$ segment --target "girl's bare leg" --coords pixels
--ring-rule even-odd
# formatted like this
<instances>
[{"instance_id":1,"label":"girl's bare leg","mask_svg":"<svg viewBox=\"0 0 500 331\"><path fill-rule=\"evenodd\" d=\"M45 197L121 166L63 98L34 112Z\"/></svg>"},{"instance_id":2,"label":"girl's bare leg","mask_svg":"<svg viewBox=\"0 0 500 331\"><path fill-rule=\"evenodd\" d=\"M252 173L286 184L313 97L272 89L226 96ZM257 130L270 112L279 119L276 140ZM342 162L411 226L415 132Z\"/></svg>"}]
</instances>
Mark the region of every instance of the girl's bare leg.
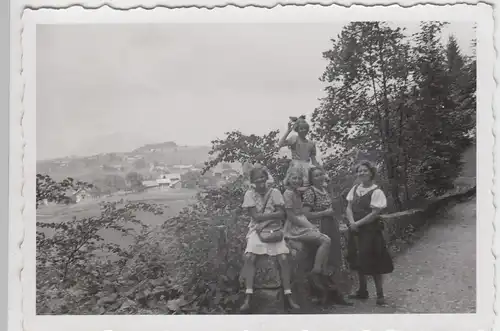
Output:
<instances>
[{"instance_id":1,"label":"girl's bare leg","mask_svg":"<svg viewBox=\"0 0 500 331\"><path fill-rule=\"evenodd\" d=\"M246 253L245 256L245 262L243 267L244 273L245 285L246 289L246 293L253 293L253 288L255 273L255 267L256 255L255 255L251 253Z\"/></svg>"},{"instance_id":2,"label":"girl's bare leg","mask_svg":"<svg viewBox=\"0 0 500 331\"><path fill-rule=\"evenodd\" d=\"M367 282L366 275L358 271L358 277L359 287L355 294L349 295L349 298L354 299L359 299L363 300L368 298L369 294L368 293L367 286Z\"/></svg>"},{"instance_id":3,"label":"girl's bare leg","mask_svg":"<svg viewBox=\"0 0 500 331\"><path fill-rule=\"evenodd\" d=\"M291 283L291 273L290 266L288 262L288 258L286 254L282 254L278 256L278 260L280 267L280 273L282 281L286 303L290 308L294 309L298 309L301 307L295 303L292 298Z\"/></svg>"},{"instance_id":4,"label":"girl's bare leg","mask_svg":"<svg viewBox=\"0 0 500 331\"><path fill-rule=\"evenodd\" d=\"M312 272L315 273L323 273L323 271L326 271L325 267L328 262L328 256L329 250L331 243L331 239L326 235L318 231L312 231L304 235L298 239L296 239L308 243L312 243L319 244L319 247L316 253L315 260Z\"/></svg>"},{"instance_id":5,"label":"girl's bare leg","mask_svg":"<svg viewBox=\"0 0 500 331\"><path fill-rule=\"evenodd\" d=\"M383 305L387 304L385 302L383 290L383 279L382 275L373 275L374 282L376 287L377 299L377 305Z\"/></svg>"},{"instance_id":6,"label":"girl's bare leg","mask_svg":"<svg viewBox=\"0 0 500 331\"><path fill-rule=\"evenodd\" d=\"M251 307L250 305L251 297L253 293L253 288L255 273L255 267L256 255L249 253L245 253L245 262L243 268L243 277L244 275L246 289L245 294L245 298L244 302L240 308L241 312L249 311Z\"/></svg>"},{"instance_id":7,"label":"girl's bare leg","mask_svg":"<svg viewBox=\"0 0 500 331\"><path fill-rule=\"evenodd\" d=\"M278 263L279 261L281 279L283 284L283 288L285 292L285 293L290 292L291 294L291 273L290 266L288 262L288 259L286 254L282 254L278 256Z\"/></svg>"}]
</instances>

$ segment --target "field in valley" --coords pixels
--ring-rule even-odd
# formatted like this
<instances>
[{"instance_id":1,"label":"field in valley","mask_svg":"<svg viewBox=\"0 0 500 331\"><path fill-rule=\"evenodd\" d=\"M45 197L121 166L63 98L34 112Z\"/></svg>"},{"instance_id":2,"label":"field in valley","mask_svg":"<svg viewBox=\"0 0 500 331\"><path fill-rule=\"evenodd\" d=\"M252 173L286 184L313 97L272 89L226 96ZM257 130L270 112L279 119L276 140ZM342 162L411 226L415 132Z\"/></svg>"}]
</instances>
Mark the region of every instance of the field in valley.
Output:
<instances>
[{"instance_id":1,"label":"field in valley","mask_svg":"<svg viewBox=\"0 0 500 331\"><path fill-rule=\"evenodd\" d=\"M154 226L163 224L165 220L178 214L181 210L192 202L197 192L196 190L184 189L177 190L150 192L108 197L98 200L88 200L72 205L67 206L63 205L52 205L40 207L37 213L37 222L62 222L71 220L74 217L81 219L87 217L94 217L100 215L100 202L109 201L118 201L121 199L132 201L141 201L165 205L164 214L157 216L150 213L138 213L137 217L146 224ZM130 239L122 236L114 231L103 231L102 234L105 240L109 242L118 243L125 246L130 243Z\"/></svg>"}]
</instances>

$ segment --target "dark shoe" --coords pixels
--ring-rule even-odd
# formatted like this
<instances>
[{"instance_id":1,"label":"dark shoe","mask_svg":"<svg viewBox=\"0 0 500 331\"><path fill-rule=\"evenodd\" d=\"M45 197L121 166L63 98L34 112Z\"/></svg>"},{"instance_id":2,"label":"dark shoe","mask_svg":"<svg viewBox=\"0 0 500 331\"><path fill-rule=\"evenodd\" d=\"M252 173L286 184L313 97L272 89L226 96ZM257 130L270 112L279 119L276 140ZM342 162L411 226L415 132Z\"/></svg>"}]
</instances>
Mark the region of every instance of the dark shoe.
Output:
<instances>
[{"instance_id":1,"label":"dark shoe","mask_svg":"<svg viewBox=\"0 0 500 331\"><path fill-rule=\"evenodd\" d=\"M376 304L379 306L387 306L387 304L384 297L378 297L376 301Z\"/></svg>"},{"instance_id":2,"label":"dark shoe","mask_svg":"<svg viewBox=\"0 0 500 331\"><path fill-rule=\"evenodd\" d=\"M331 292L331 297L334 304L345 306L353 306L354 304L345 300L343 295L337 291L335 290Z\"/></svg>"},{"instance_id":3,"label":"dark shoe","mask_svg":"<svg viewBox=\"0 0 500 331\"><path fill-rule=\"evenodd\" d=\"M291 294L285 294L285 305L287 309L296 310L300 309L300 306L296 303L294 301Z\"/></svg>"},{"instance_id":4,"label":"dark shoe","mask_svg":"<svg viewBox=\"0 0 500 331\"><path fill-rule=\"evenodd\" d=\"M240 312L249 312L251 308L251 294L246 294L245 297L244 302L240 308Z\"/></svg>"},{"instance_id":5,"label":"dark shoe","mask_svg":"<svg viewBox=\"0 0 500 331\"><path fill-rule=\"evenodd\" d=\"M366 291L358 291L354 294L352 294L347 297L351 299L365 300L369 298L369 293Z\"/></svg>"}]
</instances>

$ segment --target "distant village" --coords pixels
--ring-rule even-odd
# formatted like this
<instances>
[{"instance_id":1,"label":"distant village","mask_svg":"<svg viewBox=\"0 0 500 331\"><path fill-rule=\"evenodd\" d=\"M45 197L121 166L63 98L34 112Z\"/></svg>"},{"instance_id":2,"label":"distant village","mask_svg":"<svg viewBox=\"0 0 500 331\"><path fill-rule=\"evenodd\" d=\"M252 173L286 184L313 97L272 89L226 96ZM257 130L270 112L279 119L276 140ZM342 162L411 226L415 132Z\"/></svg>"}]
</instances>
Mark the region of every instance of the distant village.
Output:
<instances>
[{"instance_id":1,"label":"distant village","mask_svg":"<svg viewBox=\"0 0 500 331\"><path fill-rule=\"evenodd\" d=\"M205 161L210 159L209 152L210 148L205 146L180 146L173 142L162 143L145 145L130 152L122 153L105 153L89 156L74 156L37 162L37 173L48 174L56 180L60 180L69 177L93 184L94 188L67 192L68 203L79 203L86 200L97 200L104 197L125 195L133 193L172 191L184 189L201 189L209 187L217 187L233 180L242 174L241 165L237 164L221 164L202 175L202 169Z\"/></svg>"}]
</instances>

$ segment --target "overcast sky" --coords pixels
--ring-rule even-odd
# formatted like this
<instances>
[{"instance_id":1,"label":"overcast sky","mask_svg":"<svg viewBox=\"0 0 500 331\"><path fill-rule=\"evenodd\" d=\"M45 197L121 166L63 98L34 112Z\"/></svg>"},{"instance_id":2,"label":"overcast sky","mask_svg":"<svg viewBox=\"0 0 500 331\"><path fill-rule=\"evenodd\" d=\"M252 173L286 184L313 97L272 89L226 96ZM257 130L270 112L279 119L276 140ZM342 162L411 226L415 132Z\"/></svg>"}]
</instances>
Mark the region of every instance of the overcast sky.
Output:
<instances>
[{"instance_id":1,"label":"overcast sky","mask_svg":"<svg viewBox=\"0 0 500 331\"><path fill-rule=\"evenodd\" d=\"M209 145L212 139L224 136L224 132L237 129L247 133L263 134L272 129L285 129L289 115L310 114L318 104L318 98L323 96L323 84L318 80L327 65L321 53L331 47L330 39L337 36L345 23L333 24L239 24L87 25L53 25L39 26L37 32L37 160L74 155L88 155L104 152L127 151L147 143L173 141L185 145ZM474 36L473 24L456 22L446 28L443 37L454 34L465 53L471 53L470 44ZM414 33L419 23L402 25Z\"/></svg>"}]
</instances>

